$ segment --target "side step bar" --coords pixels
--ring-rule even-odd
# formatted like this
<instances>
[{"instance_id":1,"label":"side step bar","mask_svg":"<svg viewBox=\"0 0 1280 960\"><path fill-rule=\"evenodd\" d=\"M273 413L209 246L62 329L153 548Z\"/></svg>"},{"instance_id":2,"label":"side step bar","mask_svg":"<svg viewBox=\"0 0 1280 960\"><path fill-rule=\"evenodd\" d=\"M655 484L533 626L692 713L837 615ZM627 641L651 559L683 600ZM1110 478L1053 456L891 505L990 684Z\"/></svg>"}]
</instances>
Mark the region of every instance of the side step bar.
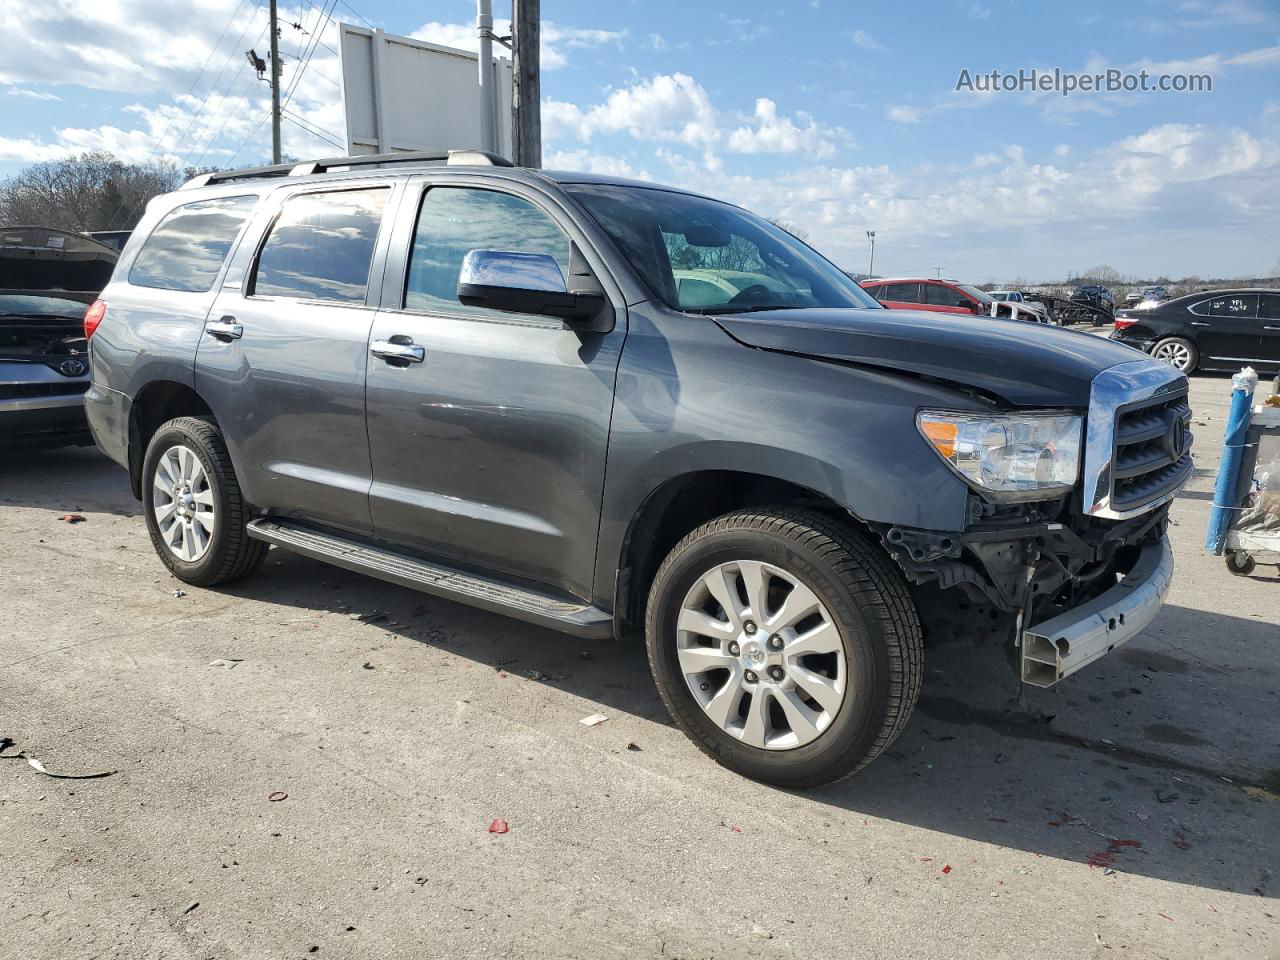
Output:
<instances>
[{"instance_id":1,"label":"side step bar","mask_svg":"<svg viewBox=\"0 0 1280 960\"><path fill-rule=\"evenodd\" d=\"M584 638L609 638L613 632L613 616L597 607L577 604L380 548L370 546L273 518L259 518L248 523L247 532L252 537L293 552L426 593L470 605Z\"/></svg>"}]
</instances>

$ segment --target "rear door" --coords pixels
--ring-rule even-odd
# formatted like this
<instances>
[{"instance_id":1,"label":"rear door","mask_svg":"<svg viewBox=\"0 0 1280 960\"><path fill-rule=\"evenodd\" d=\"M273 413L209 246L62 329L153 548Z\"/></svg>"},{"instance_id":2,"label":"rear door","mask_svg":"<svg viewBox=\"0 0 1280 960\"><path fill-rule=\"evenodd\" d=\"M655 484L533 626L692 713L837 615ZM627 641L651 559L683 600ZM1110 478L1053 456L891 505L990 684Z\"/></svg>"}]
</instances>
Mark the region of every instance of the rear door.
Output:
<instances>
[{"instance_id":1,"label":"rear door","mask_svg":"<svg viewBox=\"0 0 1280 960\"><path fill-rule=\"evenodd\" d=\"M368 430L373 467L372 516L379 539L486 570L552 587L582 598L591 594L615 376L625 331L625 303L567 209L553 197L524 184L482 185L474 181L445 179L419 182L404 197L389 260L383 302L371 335L371 352L390 342L417 352L418 361L371 355L367 383ZM616 319L611 332L578 331L560 319L465 306L456 297L459 268L466 253L474 249L550 254L567 279L571 239L583 251L611 299Z\"/></svg>"},{"instance_id":2,"label":"rear door","mask_svg":"<svg viewBox=\"0 0 1280 960\"><path fill-rule=\"evenodd\" d=\"M1259 359L1272 366L1280 365L1280 292L1260 294L1259 319L1262 326Z\"/></svg>"},{"instance_id":3,"label":"rear door","mask_svg":"<svg viewBox=\"0 0 1280 960\"><path fill-rule=\"evenodd\" d=\"M920 284L917 282L895 282L882 285L875 293L877 299L886 307L900 309L921 309Z\"/></svg>"},{"instance_id":4,"label":"rear door","mask_svg":"<svg viewBox=\"0 0 1280 960\"><path fill-rule=\"evenodd\" d=\"M961 291L957 290L946 284L934 282L922 283L925 302L923 309L940 312L972 314L975 302Z\"/></svg>"},{"instance_id":5,"label":"rear door","mask_svg":"<svg viewBox=\"0 0 1280 960\"><path fill-rule=\"evenodd\" d=\"M359 180L276 192L237 252L209 319L197 354L196 386L217 412L245 497L259 509L360 533L373 532L367 498L371 476L364 403L368 341L383 264L381 223L398 187L385 180Z\"/></svg>"},{"instance_id":6,"label":"rear door","mask_svg":"<svg viewBox=\"0 0 1280 960\"><path fill-rule=\"evenodd\" d=\"M1209 316L1193 318L1192 324L1198 331L1198 345L1201 354L1218 361L1245 362L1260 359L1262 347L1262 323L1258 318L1259 295L1255 293L1225 293L1213 297L1195 307L1195 311Z\"/></svg>"}]
</instances>

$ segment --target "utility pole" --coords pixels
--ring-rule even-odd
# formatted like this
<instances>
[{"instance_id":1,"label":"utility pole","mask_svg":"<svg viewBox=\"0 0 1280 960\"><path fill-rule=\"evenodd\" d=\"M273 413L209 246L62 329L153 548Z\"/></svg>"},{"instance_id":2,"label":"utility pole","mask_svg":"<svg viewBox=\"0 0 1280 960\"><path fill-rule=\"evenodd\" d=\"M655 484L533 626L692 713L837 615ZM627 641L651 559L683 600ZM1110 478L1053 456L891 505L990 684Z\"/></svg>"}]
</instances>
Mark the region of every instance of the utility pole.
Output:
<instances>
[{"instance_id":1,"label":"utility pole","mask_svg":"<svg viewBox=\"0 0 1280 960\"><path fill-rule=\"evenodd\" d=\"M939 266L935 268L936 274L935 279L940 279L941 274L943 267Z\"/></svg>"},{"instance_id":2,"label":"utility pole","mask_svg":"<svg viewBox=\"0 0 1280 960\"><path fill-rule=\"evenodd\" d=\"M277 5L277 0L270 0L269 13L272 107L272 164L281 164L281 120L280 89L281 67L279 53L279 39Z\"/></svg>"},{"instance_id":3,"label":"utility pole","mask_svg":"<svg viewBox=\"0 0 1280 960\"><path fill-rule=\"evenodd\" d=\"M513 0L512 40L513 56L513 81L515 85L513 100L513 159L516 165L534 168L541 167L539 7L541 0Z\"/></svg>"},{"instance_id":4,"label":"utility pole","mask_svg":"<svg viewBox=\"0 0 1280 960\"><path fill-rule=\"evenodd\" d=\"M874 278L874 262L875 244L876 232L873 230L867 230L866 235L870 241L870 258L868 272L868 278Z\"/></svg>"},{"instance_id":5,"label":"utility pole","mask_svg":"<svg viewBox=\"0 0 1280 960\"><path fill-rule=\"evenodd\" d=\"M496 150L495 113L496 109L493 85L493 69L492 46L493 33L492 0L477 0L477 34L479 42L478 61L478 80L480 89L481 151L492 152Z\"/></svg>"}]
</instances>

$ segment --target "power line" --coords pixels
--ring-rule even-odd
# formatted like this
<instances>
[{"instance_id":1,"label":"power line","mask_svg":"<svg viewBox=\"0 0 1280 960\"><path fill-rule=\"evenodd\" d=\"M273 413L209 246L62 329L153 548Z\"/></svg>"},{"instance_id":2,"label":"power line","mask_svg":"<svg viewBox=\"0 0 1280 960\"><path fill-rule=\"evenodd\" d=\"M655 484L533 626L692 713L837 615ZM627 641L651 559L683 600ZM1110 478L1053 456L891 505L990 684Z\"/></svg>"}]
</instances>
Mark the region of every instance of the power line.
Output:
<instances>
[{"instance_id":1,"label":"power line","mask_svg":"<svg viewBox=\"0 0 1280 960\"><path fill-rule=\"evenodd\" d=\"M332 5L323 14L323 18L314 32L311 44L304 59L294 77L281 108L288 106L296 92L313 56L319 39L327 25L338 0L333 0ZM327 3L321 7L323 13Z\"/></svg>"},{"instance_id":2,"label":"power line","mask_svg":"<svg viewBox=\"0 0 1280 960\"><path fill-rule=\"evenodd\" d=\"M291 112L282 113L283 119L286 119L305 132L314 137L324 141L340 149L345 149L345 145L339 142L330 135L321 131L317 128L313 128Z\"/></svg>"},{"instance_id":3,"label":"power line","mask_svg":"<svg viewBox=\"0 0 1280 960\"><path fill-rule=\"evenodd\" d=\"M247 98L249 91L257 80L256 74L251 74L246 84L241 88L240 92L232 96L226 96L223 100L215 114L223 112L223 108L228 108L220 123L204 141L204 146L196 160L189 165L196 167L203 161L218 139L229 121L236 113L239 102ZM193 146L191 153L194 154L196 148Z\"/></svg>"}]
</instances>

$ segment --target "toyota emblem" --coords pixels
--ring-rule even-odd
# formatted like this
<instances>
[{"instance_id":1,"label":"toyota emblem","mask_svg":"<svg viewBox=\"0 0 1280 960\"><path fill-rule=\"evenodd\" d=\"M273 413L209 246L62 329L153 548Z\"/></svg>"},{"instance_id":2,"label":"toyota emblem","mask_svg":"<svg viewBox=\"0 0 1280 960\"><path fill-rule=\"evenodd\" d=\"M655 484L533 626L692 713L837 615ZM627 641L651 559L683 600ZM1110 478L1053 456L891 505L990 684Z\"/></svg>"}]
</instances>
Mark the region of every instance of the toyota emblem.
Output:
<instances>
[{"instance_id":1,"label":"toyota emblem","mask_svg":"<svg viewBox=\"0 0 1280 960\"><path fill-rule=\"evenodd\" d=\"M87 367L84 361L73 358L62 361L58 367L58 371L65 376L70 377L77 377L82 375L86 372Z\"/></svg>"}]
</instances>

